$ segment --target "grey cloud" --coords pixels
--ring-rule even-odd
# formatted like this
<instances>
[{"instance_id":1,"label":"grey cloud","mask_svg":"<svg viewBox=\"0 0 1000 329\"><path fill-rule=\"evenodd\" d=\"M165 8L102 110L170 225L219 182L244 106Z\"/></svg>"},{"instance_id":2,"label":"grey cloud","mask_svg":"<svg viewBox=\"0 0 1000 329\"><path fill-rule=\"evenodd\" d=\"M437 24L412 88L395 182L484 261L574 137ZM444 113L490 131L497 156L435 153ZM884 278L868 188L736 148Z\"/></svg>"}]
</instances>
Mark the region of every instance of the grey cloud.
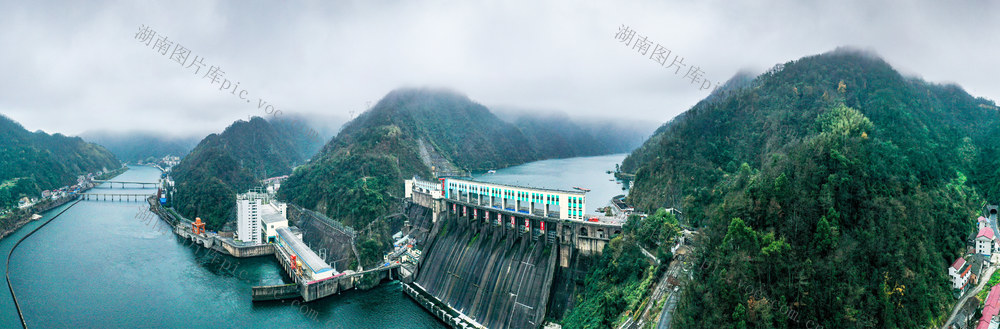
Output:
<instances>
[{"instance_id":1,"label":"grey cloud","mask_svg":"<svg viewBox=\"0 0 1000 329\"><path fill-rule=\"evenodd\" d=\"M233 121L264 113L255 106L258 98L301 117L345 118L399 86L427 86L452 88L487 106L548 109L582 117L620 116L631 119L667 121L708 94L612 38L622 23L684 57L687 64L700 66L709 80L722 82L744 67L761 71L778 63L847 45L874 50L900 70L936 82L957 82L973 95L999 99L998 67L990 58L998 51L996 4L983 2L943 3L922 0L898 4L863 1L813 2L775 1L644 1L615 3L591 1L513 2L336 2L307 1L293 4L232 2L62 2L0 4L0 65L4 66L0 87L0 111L29 128L74 135L89 130L154 130L177 135L216 133ZM252 96L250 103L235 97L133 39L140 25L148 25L220 68Z\"/></svg>"}]
</instances>

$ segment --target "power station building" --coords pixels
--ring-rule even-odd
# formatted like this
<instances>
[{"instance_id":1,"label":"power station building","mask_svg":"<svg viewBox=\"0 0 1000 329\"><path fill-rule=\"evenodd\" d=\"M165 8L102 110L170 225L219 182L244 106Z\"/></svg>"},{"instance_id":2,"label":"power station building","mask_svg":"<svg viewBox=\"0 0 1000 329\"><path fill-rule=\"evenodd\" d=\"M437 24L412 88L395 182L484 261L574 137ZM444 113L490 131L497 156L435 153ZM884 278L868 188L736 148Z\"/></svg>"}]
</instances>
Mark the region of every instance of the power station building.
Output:
<instances>
[{"instance_id":1,"label":"power station building","mask_svg":"<svg viewBox=\"0 0 1000 329\"><path fill-rule=\"evenodd\" d=\"M314 252L302 241L300 236L287 227L277 228L276 243L281 250L280 253L287 254L288 259L296 270L300 270L302 275L314 281L330 278L338 273L326 262Z\"/></svg>"},{"instance_id":2,"label":"power station building","mask_svg":"<svg viewBox=\"0 0 1000 329\"><path fill-rule=\"evenodd\" d=\"M459 179L451 178L441 178L441 185L437 189L443 191L443 197L482 206L545 217L563 219L582 220L586 218L585 211L586 193L582 191L573 191L524 187ZM427 185L416 180L412 186Z\"/></svg>"},{"instance_id":3,"label":"power station building","mask_svg":"<svg viewBox=\"0 0 1000 329\"><path fill-rule=\"evenodd\" d=\"M269 194L263 193L258 189L237 196L238 220L237 239L250 244L260 244L276 241L277 229L288 226L286 212L287 204L272 200Z\"/></svg>"}]
</instances>

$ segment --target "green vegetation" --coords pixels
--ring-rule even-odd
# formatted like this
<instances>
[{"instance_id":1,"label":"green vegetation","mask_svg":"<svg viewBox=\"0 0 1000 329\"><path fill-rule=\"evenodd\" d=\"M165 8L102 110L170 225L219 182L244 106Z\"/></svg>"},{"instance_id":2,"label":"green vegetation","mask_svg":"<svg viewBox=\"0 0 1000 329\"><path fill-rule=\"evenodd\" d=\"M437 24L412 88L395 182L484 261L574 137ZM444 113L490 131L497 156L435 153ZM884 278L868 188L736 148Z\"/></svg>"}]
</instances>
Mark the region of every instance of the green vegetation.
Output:
<instances>
[{"instance_id":1,"label":"green vegetation","mask_svg":"<svg viewBox=\"0 0 1000 329\"><path fill-rule=\"evenodd\" d=\"M16 227L19 220L31 214L27 212L14 209L22 197L40 198L42 191L76 184L78 176L108 169L115 169L121 166L115 156L100 146L88 143L77 137L67 137L60 134L49 135L41 131L30 133L19 124L0 114L0 231L5 231Z\"/></svg>"},{"instance_id":2,"label":"green vegetation","mask_svg":"<svg viewBox=\"0 0 1000 329\"><path fill-rule=\"evenodd\" d=\"M631 216L623 227L623 234L613 237L605 247L602 254L588 272L583 285L578 292L576 306L568 312L562 323L565 328L609 328L616 327L628 316L639 313L649 301L650 290L663 270L672 258L669 249L678 233L675 216L660 208L655 214L641 221L637 216ZM658 268L640 251L640 246L656 249L662 265Z\"/></svg>"},{"instance_id":3,"label":"green vegetation","mask_svg":"<svg viewBox=\"0 0 1000 329\"><path fill-rule=\"evenodd\" d=\"M976 296L981 302L986 300L986 298L991 288L1000 282L1000 271L995 271L984 286L982 290L977 293Z\"/></svg>"},{"instance_id":4,"label":"green vegetation","mask_svg":"<svg viewBox=\"0 0 1000 329\"><path fill-rule=\"evenodd\" d=\"M686 222L704 228L697 257L704 262L685 289L674 317L674 326L684 328L799 328L808 322L828 328L924 328L949 311L952 301L946 267L964 251L965 239L974 226L972 219L984 201L1000 199L1000 114L992 101L972 97L955 85L936 85L900 75L882 60L872 55L844 49L789 62L756 78L733 83L660 128L654 136L624 161L622 171L636 173L635 187L628 198L640 209L663 207L682 208Z\"/></svg>"},{"instance_id":5,"label":"green vegetation","mask_svg":"<svg viewBox=\"0 0 1000 329\"><path fill-rule=\"evenodd\" d=\"M32 192L30 196L38 196L40 191L76 184L78 176L107 169L115 169L121 166L115 156L99 145L87 143L78 137L67 137L61 134L50 135L40 131L30 133L19 124L0 114L0 183L22 178L30 178L30 181L25 181L21 192L32 190L30 182L37 186L37 191Z\"/></svg>"},{"instance_id":6,"label":"green vegetation","mask_svg":"<svg viewBox=\"0 0 1000 329\"><path fill-rule=\"evenodd\" d=\"M18 177L5 181L0 186L0 209L5 209L19 205L18 202L22 197L37 197L40 193L41 190L32 178L22 178Z\"/></svg>"},{"instance_id":7,"label":"green vegetation","mask_svg":"<svg viewBox=\"0 0 1000 329\"><path fill-rule=\"evenodd\" d=\"M289 132L279 132L270 123L259 117L255 117L248 121L237 121L222 133L209 135L174 168L172 175L176 184L172 206L186 217L192 219L199 217L206 222L206 228L210 230L219 230L236 218L236 194L245 192L250 188L255 186L263 179L290 173L292 166L305 158L288 138Z\"/></svg>"},{"instance_id":8,"label":"green vegetation","mask_svg":"<svg viewBox=\"0 0 1000 329\"><path fill-rule=\"evenodd\" d=\"M465 96L447 91L423 89L401 89L390 92L371 109L345 125L341 132L333 139L307 164L297 169L283 185L279 193L280 198L319 212L356 228L366 227L376 219L397 212L403 193L403 181L416 175L428 179L433 177L432 169L455 168L463 172L484 170L506 167L553 156L571 156L581 153L574 150L584 145L562 141L561 145L567 148L553 154L551 147L542 147L526 135L536 136L498 118L485 107L475 103ZM391 245L388 236L369 229L369 238L377 240L387 249ZM426 159L422 158L421 144L428 153ZM561 134L550 136L550 139L563 138ZM367 259L362 262L366 264L377 260Z\"/></svg>"}]
</instances>

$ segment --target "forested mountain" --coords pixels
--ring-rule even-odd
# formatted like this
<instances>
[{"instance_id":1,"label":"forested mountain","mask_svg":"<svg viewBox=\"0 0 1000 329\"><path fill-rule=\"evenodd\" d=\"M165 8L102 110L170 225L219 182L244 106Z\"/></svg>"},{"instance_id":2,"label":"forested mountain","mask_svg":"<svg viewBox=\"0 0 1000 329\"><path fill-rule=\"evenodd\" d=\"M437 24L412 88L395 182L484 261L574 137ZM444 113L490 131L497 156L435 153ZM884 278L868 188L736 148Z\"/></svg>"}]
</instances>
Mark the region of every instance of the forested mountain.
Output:
<instances>
[{"instance_id":1,"label":"forested mountain","mask_svg":"<svg viewBox=\"0 0 1000 329\"><path fill-rule=\"evenodd\" d=\"M963 250L977 212L985 200L995 204L1000 196L1000 160L995 155L1000 148L1000 114L994 102L969 95L956 85L940 85L902 76L876 55L840 48L830 53L807 57L778 66L752 80L732 84L736 87L710 97L661 127L654 136L625 160L622 170L635 173L635 185L628 198L641 209L650 210L662 206L682 209L686 223L704 227L693 282L686 287L674 317L675 328L798 328L810 323L828 328L915 328L941 324L952 300L946 268Z\"/></svg>"},{"instance_id":2,"label":"forested mountain","mask_svg":"<svg viewBox=\"0 0 1000 329\"><path fill-rule=\"evenodd\" d=\"M38 197L40 191L75 184L79 175L96 171L117 169L122 166L112 153L99 145L88 143L77 137L69 137L58 134L50 135L40 131L29 132L16 122L0 114L0 207L8 206L20 196Z\"/></svg>"},{"instance_id":3,"label":"forested mountain","mask_svg":"<svg viewBox=\"0 0 1000 329\"><path fill-rule=\"evenodd\" d=\"M390 92L371 109L345 125L339 135L328 143L310 164L298 170L282 187L281 196L305 207L318 210L334 218L344 219L349 225L365 225L374 218L389 211L390 199L402 196L402 180L417 175L430 178L436 172L440 174L463 174L469 171L485 171L542 159L625 152L634 148L645 133L632 130L631 126L599 123L580 124L563 115L508 115L509 122L500 119L485 107L472 101L468 97L450 91L427 89L401 89Z\"/></svg>"},{"instance_id":4,"label":"forested mountain","mask_svg":"<svg viewBox=\"0 0 1000 329\"><path fill-rule=\"evenodd\" d=\"M331 140L309 164L297 170L281 188L280 196L302 206L320 211L333 218L341 219L351 226L363 226L376 217L386 214L391 205L390 200L401 197L403 192L402 181L416 175L432 178L432 170L460 172L467 170L484 170L518 164L537 159L524 135L514 126L499 119L483 106L473 102L466 97L451 92L425 89L401 89L389 93L372 108L345 125L337 137Z\"/></svg>"},{"instance_id":5,"label":"forested mountain","mask_svg":"<svg viewBox=\"0 0 1000 329\"><path fill-rule=\"evenodd\" d=\"M312 148L306 143L302 143L298 134L305 133L301 130L279 129L261 117L254 117L249 121L237 121L220 134L212 134L203 139L173 170L172 176L175 180L175 189L173 205L182 215L190 218L201 217L210 229L221 229L226 222L235 219L235 197L237 193L243 193L263 179L290 173L293 166L302 163L307 156L303 151Z\"/></svg>"},{"instance_id":6,"label":"forested mountain","mask_svg":"<svg viewBox=\"0 0 1000 329\"><path fill-rule=\"evenodd\" d=\"M170 155L182 157L188 153L200 140L196 137L172 137L145 132L134 132L120 133L104 131L91 131L83 133L80 137L86 140L103 146L113 153L122 161L133 163L140 161L152 161Z\"/></svg>"},{"instance_id":7,"label":"forested mountain","mask_svg":"<svg viewBox=\"0 0 1000 329\"><path fill-rule=\"evenodd\" d=\"M575 126L539 127L542 123L526 119L522 128L500 119L488 109L465 96L450 91L427 89L399 89L389 93L373 107L345 125L339 134L308 164L297 169L279 191L279 197L307 208L313 209L358 228L367 227L377 219L395 212L403 193L403 180L416 175L429 178L435 175L464 174L470 171L482 171L510 166L541 159L597 153L601 150L585 149L593 138L577 143L564 140L582 129ZM369 230L370 235L360 248L381 256L380 246L392 242ZM573 132L553 132L560 128L573 129ZM545 145L554 139L560 142ZM548 141L541 137L550 134Z\"/></svg>"},{"instance_id":8,"label":"forested mountain","mask_svg":"<svg viewBox=\"0 0 1000 329\"><path fill-rule=\"evenodd\" d=\"M330 132L331 129L339 129L339 125L343 122L337 121L331 124L338 124L336 128L322 129L317 129L316 125L307 124L308 118L288 115L268 120L274 128L285 140L289 141L300 159L307 160L317 153L332 136Z\"/></svg>"},{"instance_id":9,"label":"forested mountain","mask_svg":"<svg viewBox=\"0 0 1000 329\"><path fill-rule=\"evenodd\" d=\"M570 118L566 113L560 113L516 112L518 113L497 113L500 117L518 127L531 143L539 158L545 159L552 158L562 158L599 155L630 152L646 140L655 127L649 123L625 121L617 118L611 117L600 120L585 120Z\"/></svg>"}]
</instances>

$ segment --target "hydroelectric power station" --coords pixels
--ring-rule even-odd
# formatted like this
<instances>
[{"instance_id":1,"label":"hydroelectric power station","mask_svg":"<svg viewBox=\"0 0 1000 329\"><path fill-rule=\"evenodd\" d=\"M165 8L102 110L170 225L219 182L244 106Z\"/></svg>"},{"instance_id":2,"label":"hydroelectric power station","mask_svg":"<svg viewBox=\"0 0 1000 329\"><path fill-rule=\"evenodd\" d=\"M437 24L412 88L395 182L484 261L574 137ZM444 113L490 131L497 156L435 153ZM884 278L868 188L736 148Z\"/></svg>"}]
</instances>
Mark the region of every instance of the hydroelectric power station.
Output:
<instances>
[{"instance_id":1,"label":"hydroelectric power station","mask_svg":"<svg viewBox=\"0 0 1000 329\"><path fill-rule=\"evenodd\" d=\"M613 235L621 234L621 223L618 219L586 214L586 192L523 187L450 178L442 178L435 182L415 178L406 182L406 197L414 205L430 210L432 224L412 281L403 283L404 292L450 326L461 328L540 328L547 315L564 312L574 295L571 277L579 272L576 268L579 257L598 255Z\"/></svg>"}]
</instances>

